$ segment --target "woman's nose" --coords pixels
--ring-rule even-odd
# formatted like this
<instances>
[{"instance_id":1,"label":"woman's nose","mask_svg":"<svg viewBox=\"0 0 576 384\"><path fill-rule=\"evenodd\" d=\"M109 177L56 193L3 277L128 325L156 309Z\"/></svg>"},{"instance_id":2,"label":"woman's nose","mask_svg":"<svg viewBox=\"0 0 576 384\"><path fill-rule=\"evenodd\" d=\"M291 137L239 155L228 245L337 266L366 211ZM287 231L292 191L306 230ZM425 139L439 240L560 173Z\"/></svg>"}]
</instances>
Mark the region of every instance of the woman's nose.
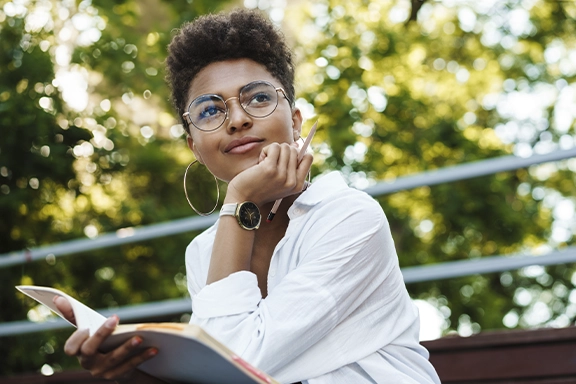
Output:
<instances>
[{"instance_id":1,"label":"woman's nose","mask_svg":"<svg viewBox=\"0 0 576 384\"><path fill-rule=\"evenodd\" d=\"M252 117L246 113L246 112L242 107L238 98L239 97L231 97L225 101L226 106L228 111L227 115L228 123L225 122L227 130L230 133L236 132L237 130L249 128L252 126Z\"/></svg>"}]
</instances>

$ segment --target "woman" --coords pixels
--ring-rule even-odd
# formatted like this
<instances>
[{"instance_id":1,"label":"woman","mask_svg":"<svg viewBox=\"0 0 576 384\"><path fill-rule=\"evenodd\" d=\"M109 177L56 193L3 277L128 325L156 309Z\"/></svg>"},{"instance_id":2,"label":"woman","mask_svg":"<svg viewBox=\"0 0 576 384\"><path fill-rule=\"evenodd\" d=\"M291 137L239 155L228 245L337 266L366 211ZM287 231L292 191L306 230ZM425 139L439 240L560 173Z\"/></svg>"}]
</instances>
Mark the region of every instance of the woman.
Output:
<instances>
[{"instance_id":1,"label":"woman","mask_svg":"<svg viewBox=\"0 0 576 384\"><path fill-rule=\"evenodd\" d=\"M188 133L187 143L197 159L219 179L229 183L219 221L193 240L186 252L188 285L192 299L192 322L200 325L246 360L282 382L335 383L439 383L438 377L428 361L428 353L418 342L419 325L418 314L404 286L387 220L379 205L365 193L349 188L337 172L323 176L303 192L312 157L309 153L298 162L298 144L302 123L301 113L294 105L294 69L291 54L281 34L264 18L252 11L235 11L229 14L204 16L183 27L170 44L167 63L173 101ZM136 338L108 354L97 353L98 346L113 330L119 319L113 317L92 337L79 330L71 336L65 348L67 354L79 356L81 364L95 375L127 382L157 382L133 370L137 365L163 351L147 350L131 358L125 357L142 342ZM259 224L259 216L268 214L277 199L283 199L273 221ZM65 311L65 304L59 301L58 305Z\"/></svg>"}]
</instances>

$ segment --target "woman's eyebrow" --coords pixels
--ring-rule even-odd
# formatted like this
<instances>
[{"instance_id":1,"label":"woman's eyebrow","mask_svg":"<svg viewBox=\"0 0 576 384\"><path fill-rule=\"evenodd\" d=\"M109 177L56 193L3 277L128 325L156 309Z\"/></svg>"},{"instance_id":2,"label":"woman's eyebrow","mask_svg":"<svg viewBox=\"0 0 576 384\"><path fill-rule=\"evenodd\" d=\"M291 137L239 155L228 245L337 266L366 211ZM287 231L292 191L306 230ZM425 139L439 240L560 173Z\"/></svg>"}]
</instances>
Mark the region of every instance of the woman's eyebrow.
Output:
<instances>
[{"instance_id":1,"label":"woman's eyebrow","mask_svg":"<svg viewBox=\"0 0 576 384\"><path fill-rule=\"evenodd\" d=\"M192 100L192 102L203 102L211 99L213 95L214 96L217 94L203 94L199 96ZM216 96L220 96L220 97L222 96L218 95Z\"/></svg>"},{"instance_id":2,"label":"woman's eyebrow","mask_svg":"<svg viewBox=\"0 0 576 384\"><path fill-rule=\"evenodd\" d=\"M237 90L233 91L233 93L235 92L237 96L242 90L247 89L249 90L250 88L258 85L263 82L271 84L274 88L283 87L283 85L278 86L274 84L270 81L269 80L265 80L259 79L261 80L256 80L250 81L247 83L239 87ZM205 93L193 98L190 98L191 102L201 97L206 96L211 96L215 95L225 99L225 97L222 93L214 92L207 92L209 93ZM249 86L251 87L246 87Z\"/></svg>"}]
</instances>

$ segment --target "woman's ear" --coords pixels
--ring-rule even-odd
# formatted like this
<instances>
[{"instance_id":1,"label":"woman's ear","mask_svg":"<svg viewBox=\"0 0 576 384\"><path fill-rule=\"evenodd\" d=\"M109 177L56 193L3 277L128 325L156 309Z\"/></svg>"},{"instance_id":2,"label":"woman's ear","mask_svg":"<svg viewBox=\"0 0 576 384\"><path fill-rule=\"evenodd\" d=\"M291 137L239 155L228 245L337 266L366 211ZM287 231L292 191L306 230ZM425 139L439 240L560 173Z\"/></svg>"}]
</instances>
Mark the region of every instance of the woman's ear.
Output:
<instances>
[{"instance_id":1,"label":"woman's ear","mask_svg":"<svg viewBox=\"0 0 576 384\"><path fill-rule=\"evenodd\" d=\"M204 162L191 136L189 134L187 137L187 144L188 146L194 154L199 163L204 164Z\"/></svg>"},{"instance_id":2,"label":"woman's ear","mask_svg":"<svg viewBox=\"0 0 576 384\"><path fill-rule=\"evenodd\" d=\"M297 141L301 136L301 132L302 124L303 120L301 112L298 108L294 108L292 111L292 123L293 137L294 141Z\"/></svg>"}]
</instances>

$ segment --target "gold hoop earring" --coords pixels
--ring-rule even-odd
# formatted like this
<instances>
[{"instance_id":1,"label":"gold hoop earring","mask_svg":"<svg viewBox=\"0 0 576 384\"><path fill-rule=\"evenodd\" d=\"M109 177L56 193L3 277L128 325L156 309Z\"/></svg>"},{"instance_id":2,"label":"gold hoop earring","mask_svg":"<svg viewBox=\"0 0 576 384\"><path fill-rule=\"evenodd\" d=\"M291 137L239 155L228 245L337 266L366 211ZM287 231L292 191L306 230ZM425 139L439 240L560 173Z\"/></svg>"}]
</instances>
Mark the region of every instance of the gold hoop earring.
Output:
<instances>
[{"instance_id":1,"label":"gold hoop earring","mask_svg":"<svg viewBox=\"0 0 576 384\"><path fill-rule=\"evenodd\" d=\"M216 177L212 174L213 178L214 177L217 188L217 197L215 206L210 211L206 213L198 211L191 202L187 191L186 184L187 174L189 170L192 165L198 162L198 160L193 160L187 167L185 171L183 185L186 198L189 204L194 211L199 215L203 216L207 216L213 213L218 205L219 199L220 194L218 181Z\"/></svg>"}]
</instances>

